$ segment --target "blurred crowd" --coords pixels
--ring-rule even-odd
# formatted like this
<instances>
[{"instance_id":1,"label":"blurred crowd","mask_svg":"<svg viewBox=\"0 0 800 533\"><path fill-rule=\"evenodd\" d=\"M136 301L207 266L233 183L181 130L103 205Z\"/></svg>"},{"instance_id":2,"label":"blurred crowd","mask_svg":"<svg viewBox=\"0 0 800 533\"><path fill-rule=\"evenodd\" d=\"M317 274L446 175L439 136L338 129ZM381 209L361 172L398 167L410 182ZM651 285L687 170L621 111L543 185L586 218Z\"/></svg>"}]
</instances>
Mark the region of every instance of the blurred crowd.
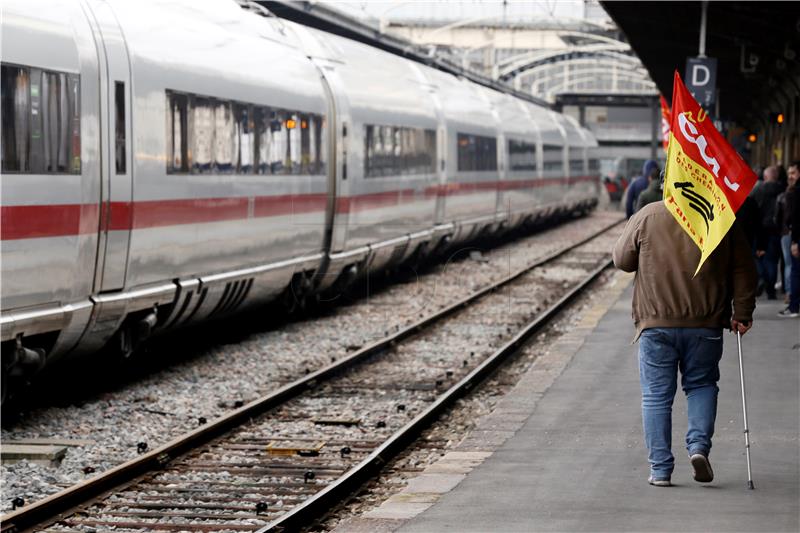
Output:
<instances>
[{"instance_id":1,"label":"blurred crowd","mask_svg":"<svg viewBox=\"0 0 800 533\"><path fill-rule=\"evenodd\" d=\"M758 181L737 213L737 221L742 225L751 247L759 276L758 295L766 294L768 300L782 298L787 307L778 314L782 317L791 318L800 317L800 199L800 161L795 161L786 168L780 165L769 166L758 170ZM656 161L649 160L644 163L641 174L632 180L620 198L620 203L624 203L627 219L650 202L662 200L664 175Z\"/></svg>"}]
</instances>

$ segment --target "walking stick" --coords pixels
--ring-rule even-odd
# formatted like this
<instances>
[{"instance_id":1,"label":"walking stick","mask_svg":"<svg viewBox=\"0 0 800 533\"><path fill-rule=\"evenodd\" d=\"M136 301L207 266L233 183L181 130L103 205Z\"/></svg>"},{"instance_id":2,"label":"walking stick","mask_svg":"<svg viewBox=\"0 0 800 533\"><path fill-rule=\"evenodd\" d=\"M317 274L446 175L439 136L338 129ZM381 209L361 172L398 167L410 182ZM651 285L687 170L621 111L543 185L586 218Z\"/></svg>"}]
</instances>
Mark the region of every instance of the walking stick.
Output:
<instances>
[{"instance_id":1,"label":"walking stick","mask_svg":"<svg viewBox=\"0 0 800 533\"><path fill-rule=\"evenodd\" d=\"M749 433L747 417L747 411L745 391L745 383L743 369L743 363L741 339L741 334L737 329L737 334L738 350L740 377L742 396L743 419L744 425L744 434L746 454L748 479L748 489L753 490L754 486L752 479L751 467L750 450Z\"/></svg>"}]
</instances>

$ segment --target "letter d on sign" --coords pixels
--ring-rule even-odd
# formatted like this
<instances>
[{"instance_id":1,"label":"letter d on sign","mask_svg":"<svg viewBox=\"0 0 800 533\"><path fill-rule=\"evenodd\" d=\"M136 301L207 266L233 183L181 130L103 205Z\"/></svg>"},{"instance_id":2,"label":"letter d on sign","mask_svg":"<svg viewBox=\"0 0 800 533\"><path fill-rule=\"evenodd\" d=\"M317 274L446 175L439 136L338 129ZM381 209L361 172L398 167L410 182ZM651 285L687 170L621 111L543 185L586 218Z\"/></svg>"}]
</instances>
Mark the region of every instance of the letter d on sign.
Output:
<instances>
[{"instance_id":1,"label":"letter d on sign","mask_svg":"<svg viewBox=\"0 0 800 533\"><path fill-rule=\"evenodd\" d=\"M703 86L707 84L710 80L711 76L709 68L706 65L696 64L692 66L692 72L691 83L694 87L698 88Z\"/></svg>"}]
</instances>

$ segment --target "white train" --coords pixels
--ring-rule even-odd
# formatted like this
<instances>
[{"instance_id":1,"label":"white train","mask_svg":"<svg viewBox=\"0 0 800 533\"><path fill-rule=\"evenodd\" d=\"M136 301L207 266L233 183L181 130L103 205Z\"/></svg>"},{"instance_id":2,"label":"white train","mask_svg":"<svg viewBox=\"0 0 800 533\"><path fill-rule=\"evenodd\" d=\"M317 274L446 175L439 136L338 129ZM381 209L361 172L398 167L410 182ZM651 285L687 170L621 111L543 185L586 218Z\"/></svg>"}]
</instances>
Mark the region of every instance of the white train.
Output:
<instances>
[{"instance_id":1,"label":"white train","mask_svg":"<svg viewBox=\"0 0 800 533\"><path fill-rule=\"evenodd\" d=\"M113 341L124 354L153 332L222 316L278 297L289 289L302 297L341 282L493 232L497 232L558 213L589 211L599 195L598 165L587 154L596 141L567 116L365 45L265 15L256 8L222 0L4 0L2 8L2 368L4 378L32 373L62 357L91 352Z\"/></svg>"}]
</instances>

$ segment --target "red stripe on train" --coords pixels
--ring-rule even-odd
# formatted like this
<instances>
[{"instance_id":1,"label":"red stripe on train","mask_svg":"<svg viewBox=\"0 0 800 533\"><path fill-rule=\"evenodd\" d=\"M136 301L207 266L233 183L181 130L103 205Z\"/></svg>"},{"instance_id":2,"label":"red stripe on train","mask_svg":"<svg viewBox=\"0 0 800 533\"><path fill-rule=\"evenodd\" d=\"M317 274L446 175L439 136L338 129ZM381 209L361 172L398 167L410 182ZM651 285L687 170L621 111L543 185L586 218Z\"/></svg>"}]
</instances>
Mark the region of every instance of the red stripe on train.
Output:
<instances>
[{"instance_id":1,"label":"red stripe on train","mask_svg":"<svg viewBox=\"0 0 800 533\"><path fill-rule=\"evenodd\" d=\"M327 194L311 194L289 195L226 198L163 200L131 202L110 202L110 214L103 208L102 221L98 221L98 206L94 204L80 204L3 206L0 215L0 240L10 240L81 235L94 233L107 223L110 230L140 229L308 213L325 211L327 203ZM512 190L550 186L570 181L574 182L595 180L596 176L581 176L572 178L554 178L477 182L459 182L429 187L420 192L410 189L372 193L336 199L336 213L349 213L407 203L426 198L499 190Z\"/></svg>"},{"instance_id":2,"label":"red stripe on train","mask_svg":"<svg viewBox=\"0 0 800 533\"><path fill-rule=\"evenodd\" d=\"M98 232L98 206L94 204L64 204L62 205L36 205L2 206L0 210L0 239L7 240L48 237L70 236L83 234L94 233Z\"/></svg>"}]
</instances>

